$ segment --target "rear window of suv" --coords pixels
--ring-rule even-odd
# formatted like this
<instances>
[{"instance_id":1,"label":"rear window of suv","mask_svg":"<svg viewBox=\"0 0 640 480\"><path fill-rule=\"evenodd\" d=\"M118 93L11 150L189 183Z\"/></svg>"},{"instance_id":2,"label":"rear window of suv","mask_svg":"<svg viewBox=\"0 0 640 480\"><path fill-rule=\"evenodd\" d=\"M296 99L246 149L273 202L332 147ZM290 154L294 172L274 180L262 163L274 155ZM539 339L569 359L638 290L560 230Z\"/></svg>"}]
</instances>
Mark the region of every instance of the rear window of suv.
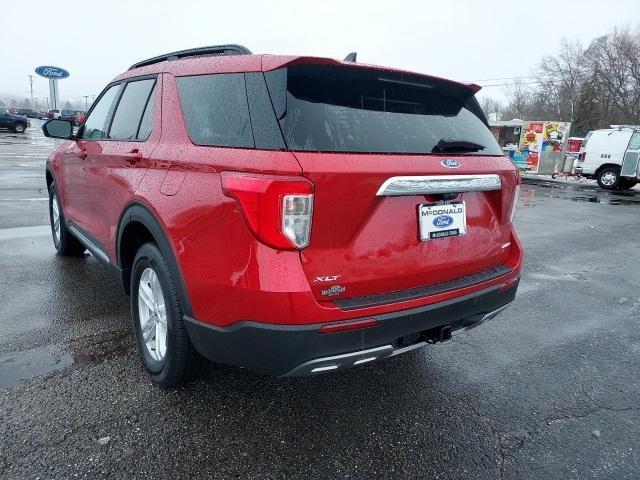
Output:
<instances>
[{"instance_id":1,"label":"rear window of suv","mask_svg":"<svg viewBox=\"0 0 640 480\"><path fill-rule=\"evenodd\" d=\"M444 153L436 147L442 140L450 145L462 142L468 146L464 153L482 155L504 155L487 126L472 90L458 84L405 73L357 67L341 67L318 65L301 65L266 73L267 85L289 150L342 152L403 153ZM469 143L482 147L470 152Z\"/></svg>"}]
</instances>

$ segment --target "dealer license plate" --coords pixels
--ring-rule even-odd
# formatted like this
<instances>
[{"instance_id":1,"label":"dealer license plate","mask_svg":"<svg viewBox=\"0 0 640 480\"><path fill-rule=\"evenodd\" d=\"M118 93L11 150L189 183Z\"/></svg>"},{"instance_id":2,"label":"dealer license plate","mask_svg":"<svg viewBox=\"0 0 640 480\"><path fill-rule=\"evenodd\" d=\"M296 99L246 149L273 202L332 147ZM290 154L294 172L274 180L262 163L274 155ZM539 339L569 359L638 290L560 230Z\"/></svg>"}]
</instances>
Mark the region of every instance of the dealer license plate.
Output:
<instances>
[{"instance_id":1,"label":"dealer license plate","mask_svg":"<svg viewBox=\"0 0 640 480\"><path fill-rule=\"evenodd\" d=\"M462 235L466 234L466 218L465 201L442 204L420 204L418 207L420 238L424 241Z\"/></svg>"}]
</instances>

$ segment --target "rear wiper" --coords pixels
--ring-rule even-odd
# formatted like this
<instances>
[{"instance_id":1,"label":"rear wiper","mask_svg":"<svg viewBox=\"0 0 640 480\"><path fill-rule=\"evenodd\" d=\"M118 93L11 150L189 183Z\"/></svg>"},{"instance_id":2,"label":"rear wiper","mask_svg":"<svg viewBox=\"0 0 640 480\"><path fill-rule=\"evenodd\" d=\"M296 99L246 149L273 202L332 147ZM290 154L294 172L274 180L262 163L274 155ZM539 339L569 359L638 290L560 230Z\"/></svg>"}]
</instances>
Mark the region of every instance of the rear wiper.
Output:
<instances>
[{"instance_id":1,"label":"rear wiper","mask_svg":"<svg viewBox=\"0 0 640 480\"><path fill-rule=\"evenodd\" d=\"M445 152L473 152L485 149L483 145L469 141L461 140L446 139L442 139L432 148L432 153Z\"/></svg>"}]
</instances>

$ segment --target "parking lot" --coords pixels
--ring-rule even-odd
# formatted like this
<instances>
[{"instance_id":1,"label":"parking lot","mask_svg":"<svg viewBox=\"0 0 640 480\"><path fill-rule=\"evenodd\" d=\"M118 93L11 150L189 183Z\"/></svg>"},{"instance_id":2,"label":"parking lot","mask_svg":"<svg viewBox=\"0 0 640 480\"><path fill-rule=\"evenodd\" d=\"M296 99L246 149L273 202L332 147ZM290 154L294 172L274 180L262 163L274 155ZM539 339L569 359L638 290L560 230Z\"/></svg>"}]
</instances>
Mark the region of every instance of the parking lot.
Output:
<instances>
[{"instance_id":1,"label":"parking lot","mask_svg":"<svg viewBox=\"0 0 640 480\"><path fill-rule=\"evenodd\" d=\"M516 224L527 255L516 302L496 319L450 341L370 365L319 377L273 378L217 365L203 378L173 392L154 387L136 356L127 300L111 273L94 258L61 258L54 254L48 220L44 164L55 143L41 135L38 120L22 135L0 131L0 477L5 478L358 478L504 478L567 479L640 477L640 259L640 185L630 192L604 192L591 183L528 181L522 188Z\"/></svg>"}]
</instances>

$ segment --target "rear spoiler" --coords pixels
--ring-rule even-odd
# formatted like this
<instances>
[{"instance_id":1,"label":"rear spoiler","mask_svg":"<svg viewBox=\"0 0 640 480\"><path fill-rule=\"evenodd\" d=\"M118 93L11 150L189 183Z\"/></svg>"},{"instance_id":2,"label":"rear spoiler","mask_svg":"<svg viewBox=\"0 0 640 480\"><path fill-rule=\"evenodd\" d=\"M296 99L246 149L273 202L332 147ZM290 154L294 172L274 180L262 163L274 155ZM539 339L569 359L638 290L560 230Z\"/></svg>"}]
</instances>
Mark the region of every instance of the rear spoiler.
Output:
<instances>
[{"instance_id":1,"label":"rear spoiler","mask_svg":"<svg viewBox=\"0 0 640 480\"><path fill-rule=\"evenodd\" d=\"M470 96L476 94L482 87L474 83L465 83L427 74L400 69L391 68L377 65L358 63L346 59L343 61L325 57L301 56L290 56L270 55L266 54L262 56L262 70L265 72L287 67L288 66L305 64L307 65L312 64L332 66L342 66L350 68L362 68L397 73L401 73L421 77L427 80L440 82L466 89L470 92Z\"/></svg>"}]
</instances>

